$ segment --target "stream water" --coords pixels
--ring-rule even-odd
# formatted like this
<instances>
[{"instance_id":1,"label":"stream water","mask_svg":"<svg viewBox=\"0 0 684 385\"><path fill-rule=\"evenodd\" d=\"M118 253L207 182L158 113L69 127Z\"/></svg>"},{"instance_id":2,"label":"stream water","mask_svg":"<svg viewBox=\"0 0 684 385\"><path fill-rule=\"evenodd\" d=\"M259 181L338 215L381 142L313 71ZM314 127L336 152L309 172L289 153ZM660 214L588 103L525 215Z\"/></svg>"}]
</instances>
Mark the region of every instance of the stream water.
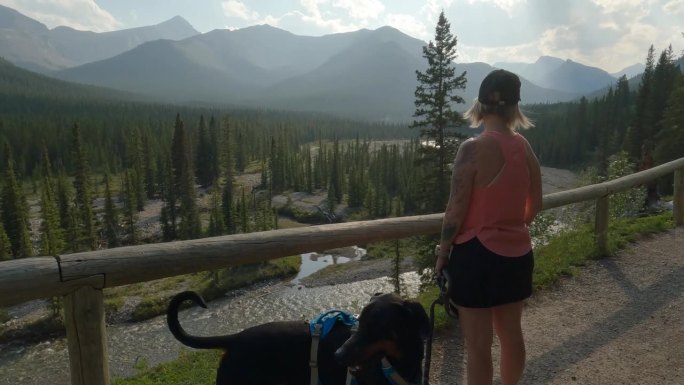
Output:
<instances>
[{"instance_id":1,"label":"stream water","mask_svg":"<svg viewBox=\"0 0 684 385\"><path fill-rule=\"evenodd\" d=\"M363 253L357 250L357 256L348 257L302 254L303 272L290 282L273 282L253 286L247 289L229 292L224 298L209 302L209 309L191 308L181 312L181 322L189 333L201 335L216 335L233 333L256 324L279 320L309 319L326 310L339 309L358 312L374 293L392 291L392 285L386 277L344 284L308 288L298 284L300 278L332 263L343 263L360 257ZM167 329L165 317L161 316L144 322L111 325L107 327L110 371L112 377L127 377L136 374L136 363L145 362L149 367L176 358L181 350L186 348L174 339ZM0 385L42 385L48 382L52 385L69 385L69 364L65 339L57 339L30 346L0 346ZM409 295L416 295L420 282L418 273L404 273L402 277Z\"/></svg>"}]
</instances>

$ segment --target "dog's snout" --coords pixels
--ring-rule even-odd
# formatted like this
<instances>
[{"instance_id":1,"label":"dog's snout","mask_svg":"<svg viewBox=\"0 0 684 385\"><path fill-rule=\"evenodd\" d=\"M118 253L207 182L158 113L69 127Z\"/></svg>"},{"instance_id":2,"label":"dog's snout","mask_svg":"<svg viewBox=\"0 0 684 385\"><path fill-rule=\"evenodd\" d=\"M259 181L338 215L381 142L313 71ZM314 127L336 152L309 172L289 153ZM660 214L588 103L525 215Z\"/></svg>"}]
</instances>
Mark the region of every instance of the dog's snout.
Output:
<instances>
[{"instance_id":1,"label":"dog's snout","mask_svg":"<svg viewBox=\"0 0 684 385\"><path fill-rule=\"evenodd\" d=\"M335 351L334 355L337 362L342 365L346 365L347 363L347 355L346 350L344 345L343 345Z\"/></svg>"}]
</instances>

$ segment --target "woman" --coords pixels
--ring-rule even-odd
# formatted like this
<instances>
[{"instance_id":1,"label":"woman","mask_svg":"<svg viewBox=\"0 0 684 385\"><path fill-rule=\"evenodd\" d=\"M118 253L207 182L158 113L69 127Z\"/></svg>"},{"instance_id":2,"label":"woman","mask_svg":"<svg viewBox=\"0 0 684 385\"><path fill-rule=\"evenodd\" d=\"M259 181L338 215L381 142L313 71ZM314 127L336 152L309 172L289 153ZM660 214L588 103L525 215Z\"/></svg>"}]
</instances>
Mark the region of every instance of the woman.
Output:
<instances>
[{"instance_id":1,"label":"woman","mask_svg":"<svg viewBox=\"0 0 684 385\"><path fill-rule=\"evenodd\" d=\"M438 275L445 268L450 276L451 300L458 310L467 353L467 376L469 385L492 384L493 372L491 350L494 330L499 338L501 347L501 372L502 385L513 385L519 383L525 364L525 347L521 325L523 302L532 292L533 255L528 227L542 206L541 176L539 163L528 142L515 129L534 126L518 107L521 83L516 74L503 70L494 70L481 83L478 99L465 115L471 122L471 127L485 126L483 133L462 143L455 158L450 195L444 217L435 270Z\"/></svg>"}]
</instances>

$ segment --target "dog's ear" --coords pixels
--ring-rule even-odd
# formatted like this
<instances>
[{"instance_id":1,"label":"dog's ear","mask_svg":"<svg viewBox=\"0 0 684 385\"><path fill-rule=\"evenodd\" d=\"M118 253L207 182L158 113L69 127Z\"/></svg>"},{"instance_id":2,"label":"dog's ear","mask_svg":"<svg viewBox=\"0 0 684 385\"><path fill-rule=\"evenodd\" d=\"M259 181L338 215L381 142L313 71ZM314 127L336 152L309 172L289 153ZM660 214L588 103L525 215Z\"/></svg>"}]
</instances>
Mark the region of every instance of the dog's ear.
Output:
<instances>
[{"instance_id":1,"label":"dog's ear","mask_svg":"<svg viewBox=\"0 0 684 385\"><path fill-rule=\"evenodd\" d=\"M377 292L370 298L369 303L370 303L374 301L379 297L385 294L381 292Z\"/></svg>"},{"instance_id":2,"label":"dog's ear","mask_svg":"<svg viewBox=\"0 0 684 385\"><path fill-rule=\"evenodd\" d=\"M405 305L411 314L415 323L419 330L422 338L425 339L429 338L431 331L431 326L429 318L425 310L421 304L417 302L411 301L406 301Z\"/></svg>"}]
</instances>

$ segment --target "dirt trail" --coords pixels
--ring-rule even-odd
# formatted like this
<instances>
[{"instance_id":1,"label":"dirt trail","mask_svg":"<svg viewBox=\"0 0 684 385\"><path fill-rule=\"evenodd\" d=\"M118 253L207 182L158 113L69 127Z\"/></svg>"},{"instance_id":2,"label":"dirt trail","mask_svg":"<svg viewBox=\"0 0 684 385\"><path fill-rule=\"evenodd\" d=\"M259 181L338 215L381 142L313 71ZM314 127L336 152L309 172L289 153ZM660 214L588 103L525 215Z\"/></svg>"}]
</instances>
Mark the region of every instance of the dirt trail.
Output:
<instances>
[{"instance_id":1,"label":"dirt trail","mask_svg":"<svg viewBox=\"0 0 684 385\"><path fill-rule=\"evenodd\" d=\"M684 226L663 234L640 241L610 258L592 262L585 267L574 277L565 279L556 288L536 294L529 302L523 317L523 326L527 344L527 365L521 385L554 384L609 385L613 384L672 385L684 385L684 264ZM461 334L453 323L448 330L435 338L431 376L431 385L465 384ZM495 350L495 384L500 384L498 377L498 344Z\"/></svg>"}]
</instances>

